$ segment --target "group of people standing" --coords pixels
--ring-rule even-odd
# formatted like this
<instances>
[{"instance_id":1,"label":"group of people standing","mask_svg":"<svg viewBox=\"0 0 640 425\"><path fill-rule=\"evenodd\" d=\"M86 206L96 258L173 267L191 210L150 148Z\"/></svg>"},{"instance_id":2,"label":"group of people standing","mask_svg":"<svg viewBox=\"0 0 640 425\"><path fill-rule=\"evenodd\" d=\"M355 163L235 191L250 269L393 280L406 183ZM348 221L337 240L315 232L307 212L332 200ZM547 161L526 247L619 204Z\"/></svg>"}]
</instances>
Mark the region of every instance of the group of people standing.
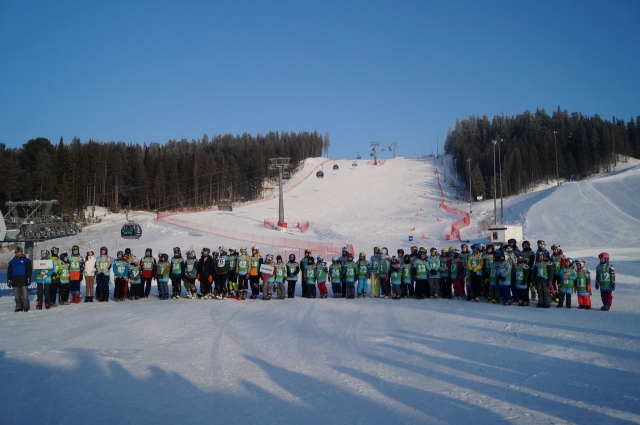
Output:
<instances>
[{"instance_id":1,"label":"group of people standing","mask_svg":"<svg viewBox=\"0 0 640 425\"><path fill-rule=\"evenodd\" d=\"M37 309L82 302L81 281L85 281L85 303L110 301L110 281L113 274L114 301L135 300L149 297L152 281L156 279L158 299L169 299L169 282L171 282L171 299L181 299L184 289L189 299L227 299L246 300L251 288L251 299L261 298L269 301L275 293L277 299L294 298L299 279L303 298L328 298L327 284L331 285L334 298L367 297L400 299L451 298L524 306L537 299L537 308L549 308L552 302L572 308L571 295L577 293L579 308L591 309L591 278L584 261L567 258L558 245L553 245L551 254L543 241L539 239L537 252L532 250L528 241L523 242L520 250L514 238L497 249L492 245L477 244L438 249L413 246L407 255L402 248L390 257L387 247L374 247L372 256L368 260L365 252L359 253L357 261L345 246L341 256L333 256L329 265L321 254L314 258L308 249L298 264L295 254L290 254L286 263L280 255L262 257L257 247L252 247L250 256L245 247L240 249L221 247L213 252L208 248L203 248L199 259L193 250L188 250L184 259L180 247L173 248L173 257L161 252L156 259L151 248L147 248L143 257L135 257L129 248L117 252L115 259L109 256L107 247L101 247L97 258L91 249L81 257L79 246L73 245L70 256L56 248L41 250L40 268L35 270L37 287ZM14 259L9 263L8 281L16 300L16 311L30 311L27 287L31 284L32 262L24 256L21 248L16 248ZM604 311L610 309L615 288L615 272L607 253L601 253L596 271L595 288L600 289Z\"/></svg>"}]
</instances>

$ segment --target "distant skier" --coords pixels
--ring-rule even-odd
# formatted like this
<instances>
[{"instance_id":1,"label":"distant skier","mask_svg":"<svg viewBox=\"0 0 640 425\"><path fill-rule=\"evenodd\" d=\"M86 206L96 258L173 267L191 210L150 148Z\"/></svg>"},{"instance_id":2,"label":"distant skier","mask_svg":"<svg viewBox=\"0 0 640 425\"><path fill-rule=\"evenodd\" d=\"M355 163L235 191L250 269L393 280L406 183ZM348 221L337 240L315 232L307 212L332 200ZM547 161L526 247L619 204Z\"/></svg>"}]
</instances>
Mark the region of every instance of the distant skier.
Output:
<instances>
[{"instance_id":1,"label":"distant skier","mask_svg":"<svg viewBox=\"0 0 640 425\"><path fill-rule=\"evenodd\" d=\"M241 246L240 250L240 254L237 260L236 270L236 274L238 289L238 293L237 300L246 300L249 284L249 270L251 259L247 254L247 248Z\"/></svg>"},{"instance_id":2,"label":"distant skier","mask_svg":"<svg viewBox=\"0 0 640 425\"><path fill-rule=\"evenodd\" d=\"M282 255L277 255L276 258L275 271L275 275L276 291L277 299L285 299L286 293L284 281L286 277L287 271L286 264L283 263Z\"/></svg>"}]
</instances>

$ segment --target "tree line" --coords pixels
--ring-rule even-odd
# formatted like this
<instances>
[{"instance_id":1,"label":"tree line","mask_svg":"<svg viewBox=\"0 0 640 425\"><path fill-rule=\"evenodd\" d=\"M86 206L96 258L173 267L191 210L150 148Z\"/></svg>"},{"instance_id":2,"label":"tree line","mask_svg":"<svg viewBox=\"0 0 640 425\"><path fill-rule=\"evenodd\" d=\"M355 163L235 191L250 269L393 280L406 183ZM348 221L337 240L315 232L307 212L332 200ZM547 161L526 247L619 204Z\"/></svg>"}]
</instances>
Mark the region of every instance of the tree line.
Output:
<instances>
[{"instance_id":1,"label":"tree line","mask_svg":"<svg viewBox=\"0 0 640 425\"><path fill-rule=\"evenodd\" d=\"M457 119L454 130L449 129L444 146L445 153L452 155L457 172L467 182L471 181L471 193L474 200L481 195L484 199L493 198L494 190L494 149L496 171L502 175L502 195L509 196L523 193L538 184L564 182L574 179L581 179L595 173L613 171L620 160L626 161L628 157L638 158L640 154L640 142L638 132L640 125L640 116L626 122L615 117L610 121L596 115L589 117L576 112L571 114L559 108L550 116L542 109L532 113L528 111L514 116L495 115L491 121L485 115L481 118L473 115L461 121ZM500 197L500 182L499 177L496 181L496 194Z\"/></svg>"},{"instance_id":2,"label":"tree line","mask_svg":"<svg viewBox=\"0 0 640 425\"><path fill-rule=\"evenodd\" d=\"M290 157L292 170L299 166L305 158L321 156L330 145L328 132L324 137L316 132L269 132L268 134L218 135L211 139L206 134L199 140L171 140L163 144L156 143L144 144L117 142L81 141L76 137L67 145L62 139L55 145L45 138L38 138L27 141L21 148L8 148L0 142L0 205L6 214L5 201L58 199L56 214L72 217L80 213L86 206L97 205L116 211L127 207L139 210L162 210L210 206L222 202L241 202L260 198L270 178L277 177L277 171L269 170L269 158Z\"/></svg>"}]
</instances>

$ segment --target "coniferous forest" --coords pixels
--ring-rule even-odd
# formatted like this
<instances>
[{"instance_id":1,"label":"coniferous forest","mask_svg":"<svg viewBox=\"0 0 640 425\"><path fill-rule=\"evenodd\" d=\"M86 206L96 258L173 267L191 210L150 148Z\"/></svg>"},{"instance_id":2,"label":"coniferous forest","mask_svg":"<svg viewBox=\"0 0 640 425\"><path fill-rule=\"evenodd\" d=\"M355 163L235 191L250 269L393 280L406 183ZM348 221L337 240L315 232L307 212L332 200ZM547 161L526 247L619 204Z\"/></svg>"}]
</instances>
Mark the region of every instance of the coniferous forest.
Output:
<instances>
[{"instance_id":1,"label":"coniferous forest","mask_svg":"<svg viewBox=\"0 0 640 425\"><path fill-rule=\"evenodd\" d=\"M463 121L457 120L453 130L449 130L444 147L445 153L452 155L458 175L468 184L471 173L472 198L492 199L494 192L494 148L496 169L502 176L502 195L507 196L520 194L541 183L553 184L584 178L595 173L614 171L617 164L629 157L639 158L640 154L640 144L638 132L640 116L626 122L615 117L610 121L596 115L588 117L576 112L571 114L558 108L551 117L543 110L536 110L535 114L528 111L514 116L496 116L490 121L486 115L482 117L471 116ZM496 193L500 197L500 180L496 179Z\"/></svg>"},{"instance_id":2,"label":"coniferous forest","mask_svg":"<svg viewBox=\"0 0 640 425\"><path fill-rule=\"evenodd\" d=\"M75 137L69 144L61 140L56 145L44 138L31 139L20 148L9 148L0 143L0 205L6 214L5 201L16 201L57 199L59 203L55 210L57 214L71 217L87 206L96 205L118 210L127 207L138 210L165 210L209 206L223 201L240 202L260 198L268 177L277 177L277 171L269 170L269 158L290 157L292 170L309 157L317 157L328 151L330 142L328 132L324 137L315 132L270 132L265 135L219 135L210 139L206 134L199 140L172 140L163 144L153 143L141 145L133 143L88 141L83 143Z\"/></svg>"}]
</instances>

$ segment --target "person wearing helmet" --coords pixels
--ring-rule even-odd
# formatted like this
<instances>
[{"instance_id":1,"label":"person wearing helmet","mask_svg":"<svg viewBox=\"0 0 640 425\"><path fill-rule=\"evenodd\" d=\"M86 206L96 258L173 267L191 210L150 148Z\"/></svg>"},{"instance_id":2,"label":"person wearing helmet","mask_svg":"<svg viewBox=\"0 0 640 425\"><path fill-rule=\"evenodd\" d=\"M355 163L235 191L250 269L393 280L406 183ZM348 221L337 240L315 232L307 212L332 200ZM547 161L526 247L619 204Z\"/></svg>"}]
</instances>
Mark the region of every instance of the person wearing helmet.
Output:
<instances>
[{"instance_id":1,"label":"person wearing helmet","mask_svg":"<svg viewBox=\"0 0 640 425\"><path fill-rule=\"evenodd\" d=\"M198 266L196 278L200 283L200 293L199 298L205 300L213 298L212 287L215 272L214 269L214 261L209 248L206 247L201 250L201 256L198 262Z\"/></svg>"},{"instance_id":2,"label":"person wearing helmet","mask_svg":"<svg viewBox=\"0 0 640 425\"><path fill-rule=\"evenodd\" d=\"M537 249L536 254L538 251L542 251L546 253L548 259L550 257L550 253L549 252L546 248L546 242L543 240L538 240L537 243ZM537 258L537 253L536 256Z\"/></svg>"},{"instance_id":3,"label":"person wearing helmet","mask_svg":"<svg viewBox=\"0 0 640 425\"><path fill-rule=\"evenodd\" d=\"M303 273L304 278L306 287L306 295L303 295L303 297L310 298L316 298L317 295L316 290L316 269L315 260L313 256L305 257L307 261L306 262Z\"/></svg>"},{"instance_id":4,"label":"person wearing helmet","mask_svg":"<svg viewBox=\"0 0 640 425\"><path fill-rule=\"evenodd\" d=\"M96 262L97 277L96 280L96 296L99 302L109 302L109 286L112 263L112 259L108 255L108 249L104 246L100 248L100 256L97 257Z\"/></svg>"},{"instance_id":5,"label":"person wearing helmet","mask_svg":"<svg viewBox=\"0 0 640 425\"><path fill-rule=\"evenodd\" d=\"M552 302L557 303L559 302L559 288L563 279L562 274L562 270L565 266L566 262L566 258L559 244L555 245L555 244L550 248L552 249L551 260L554 267L554 272L550 288L552 296Z\"/></svg>"},{"instance_id":6,"label":"person wearing helmet","mask_svg":"<svg viewBox=\"0 0 640 425\"><path fill-rule=\"evenodd\" d=\"M247 254L247 249L243 247L240 250L240 254L237 259L236 268L236 272L238 288L237 300L246 300L247 295L248 291L249 274L249 270L251 262L251 258Z\"/></svg>"},{"instance_id":7,"label":"person wearing helmet","mask_svg":"<svg viewBox=\"0 0 640 425\"><path fill-rule=\"evenodd\" d=\"M472 299L477 302L480 302L482 283L482 271L484 263L481 255L479 252L479 244L473 244L471 248L472 252L468 257L467 262L467 269L469 274L471 286L471 292L467 294L467 301Z\"/></svg>"},{"instance_id":8,"label":"person wearing helmet","mask_svg":"<svg viewBox=\"0 0 640 425\"><path fill-rule=\"evenodd\" d=\"M278 299L283 300L286 296L286 292L284 282L287 272L287 268L285 263L284 263L281 255L276 256L275 272L276 294Z\"/></svg>"},{"instance_id":9,"label":"person wearing helmet","mask_svg":"<svg viewBox=\"0 0 640 425\"><path fill-rule=\"evenodd\" d=\"M357 268L356 264L353 260L353 254L347 252L347 261L342 267L342 277L343 287L345 290L344 294L345 294L347 299L355 299L355 281L357 277Z\"/></svg>"},{"instance_id":10,"label":"person wearing helmet","mask_svg":"<svg viewBox=\"0 0 640 425\"><path fill-rule=\"evenodd\" d=\"M370 268L371 297L375 297L376 298L380 296L380 278L379 271L381 259L380 249L377 245L373 250L373 254L370 258L369 266Z\"/></svg>"},{"instance_id":11,"label":"person wearing helmet","mask_svg":"<svg viewBox=\"0 0 640 425\"><path fill-rule=\"evenodd\" d=\"M500 262L504 261L505 256L503 250L496 250L493 254L489 259L490 264L489 269L489 280L485 294L486 300L494 304L498 303L501 295L500 282L498 278L498 266ZM487 267L486 262L483 266L483 269Z\"/></svg>"},{"instance_id":12,"label":"person wearing helmet","mask_svg":"<svg viewBox=\"0 0 640 425\"><path fill-rule=\"evenodd\" d=\"M182 291L182 282L185 277L185 263L183 258L181 254L181 249L178 247L174 247L173 252L174 254L170 261L170 277L172 288L172 299L176 300L181 298Z\"/></svg>"},{"instance_id":13,"label":"person wearing helmet","mask_svg":"<svg viewBox=\"0 0 640 425\"><path fill-rule=\"evenodd\" d=\"M170 279L171 263L170 263L168 254L163 253L159 253L158 260L156 267L156 281L157 285L158 297L161 300L169 300L169 294L168 283Z\"/></svg>"},{"instance_id":14,"label":"person wearing helmet","mask_svg":"<svg viewBox=\"0 0 640 425\"><path fill-rule=\"evenodd\" d=\"M274 258L272 254L267 254L265 257L265 265L271 268L270 272L265 271L266 267L261 267L261 278L263 282L262 293L262 300L270 300L273 293L272 289L275 282L275 269Z\"/></svg>"},{"instance_id":15,"label":"person wearing helmet","mask_svg":"<svg viewBox=\"0 0 640 425\"><path fill-rule=\"evenodd\" d=\"M531 295L530 300L533 301L537 300L537 292L533 281L533 277L531 271L534 265L535 261L535 252L531 248L530 241L526 240L522 242L522 247L521 254L525 261L528 267L529 272L525 274Z\"/></svg>"},{"instance_id":16,"label":"person wearing helmet","mask_svg":"<svg viewBox=\"0 0 640 425\"><path fill-rule=\"evenodd\" d=\"M451 258L448 249L444 248L441 252L440 261L440 266L439 270L440 274L440 289L442 298L448 299L452 299L452 283L450 275L451 263Z\"/></svg>"},{"instance_id":17,"label":"person wearing helmet","mask_svg":"<svg viewBox=\"0 0 640 425\"><path fill-rule=\"evenodd\" d=\"M389 282L392 289L392 299L401 299L402 270L402 266L399 262L397 257L393 256L391 259L391 266L389 270Z\"/></svg>"},{"instance_id":18,"label":"person wearing helmet","mask_svg":"<svg viewBox=\"0 0 640 425\"><path fill-rule=\"evenodd\" d=\"M139 288L141 284L141 278L142 270L141 265L139 260L134 257L133 259L133 263L128 263L128 280L130 285L129 300L139 300Z\"/></svg>"},{"instance_id":19,"label":"person wearing helmet","mask_svg":"<svg viewBox=\"0 0 640 425\"><path fill-rule=\"evenodd\" d=\"M566 308L571 308L571 295L574 290L575 284L576 284L577 274L573 260L569 258L565 258L565 264L561 271L561 279L559 289L559 301L557 307L560 308L564 305L566 300Z\"/></svg>"},{"instance_id":20,"label":"person wearing helmet","mask_svg":"<svg viewBox=\"0 0 640 425\"><path fill-rule=\"evenodd\" d=\"M407 287L408 291L407 296L410 298L415 298L415 289L416 281L415 274L416 276L415 269L415 261L419 258L418 247L413 245L410 249L410 253L409 255L412 268L412 280L411 284Z\"/></svg>"},{"instance_id":21,"label":"person wearing helmet","mask_svg":"<svg viewBox=\"0 0 640 425\"><path fill-rule=\"evenodd\" d=\"M50 257L53 263L54 271L51 277L51 285L49 289L50 293L50 307L58 307L58 293L60 285L60 279L57 270L60 263L59 254L59 247L52 247L51 250Z\"/></svg>"},{"instance_id":22,"label":"person wearing helmet","mask_svg":"<svg viewBox=\"0 0 640 425\"><path fill-rule=\"evenodd\" d=\"M124 257L123 251L118 251L115 260L113 260L114 288L114 301L120 302L125 300L125 286L129 283L127 281L129 272L128 268L129 264Z\"/></svg>"},{"instance_id":23,"label":"person wearing helmet","mask_svg":"<svg viewBox=\"0 0 640 425\"><path fill-rule=\"evenodd\" d=\"M612 304L612 292L615 291L615 271L613 266L610 262L610 257L608 253L602 252L598 257L600 261L596 268L596 277L595 288L600 290L603 305L601 308L602 311L609 311Z\"/></svg>"},{"instance_id":24,"label":"person wearing helmet","mask_svg":"<svg viewBox=\"0 0 640 425\"><path fill-rule=\"evenodd\" d=\"M356 293L358 298L366 297L367 283L369 277L371 272L370 265L366 258L366 253L362 251L359 255L359 259L356 263L357 270L356 270L358 282L357 287Z\"/></svg>"},{"instance_id":25,"label":"person wearing helmet","mask_svg":"<svg viewBox=\"0 0 640 425\"><path fill-rule=\"evenodd\" d=\"M316 263L316 280L319 293L321 298L327 298L328 294L326 284L328 273L327 266L322 255L318 255Z\"/></svg>"},{"instance_id":26,"label":"person wearing helmet","mask_svg":"<svg viewBox=\"0 0 640 425\"><path fill-rule=\"evenodd\" d=\"M579 259L575 261L576 268L576 272L575 291L577 293L578 299L579 309L591 309L591 302L590 298L591 294L591 285L590 272L586 269L585 262Z\"/></svg>"},{"instance_id":27,"label":"person wearing helmet","mask_svg":"<svg viewBox=\"0 0 640 425\"><path fill-rule=\"evenodd\" d=\"M328 279L332 286L333 298L342 298L342 286L341 282L342 278L342 266L337 256L332 256L332 263L329 267L328 274Z\"/></svg>"},{"instance_id":28,"label":"person wearing helmet","mask_svg":"<svg viewBox=\"0 0 640 425\"><path fill-rule=\"evenodd\" d=\"M483 259L483 274L482 291L483 295L487 298L487 301L491 301L492 297L490 296L491 288L491 283L493 262L495 261L495 248L493 244L489 244L486 248L484 254L482 255ZM494 288L496 285L495 272L493 278Z\"/></svg>"},{"instance_id":29,"label":"person wearing helmet","mask_svg":"<svg viewBox=\"0 0 640 425\"><path fill-rule=\"evenodd\" d=\"M60 283L59 289L60 305L65 306L70 305L69 300L70 289L69 286L70 282L69 273L69 261L67 253L62 253L59 257L58 267L57 265L56 273L59 277Z\"/></svg>"},{"instance_id":30,"label":"person wearing helmet","mask_svg":"<svg viewBox=\"0 0 640 425\"><path fill-rule=\"evenodd\" d=\"M463 284L466 292L466 300L472 300L471 274L468 268L468 259L471 253L467 244L463 242L460 249L460 257L465 269L464 278Z\"/></svg>"},{"instance_id":31,"label":"person wearing helmet","mask_svg":"<svg viewBox=\"0 0 640 425\"><path fill-rule=\"evenodd\" d=\"M84 302L93 302L94 298L94 284L97 270L96 269L96 258L94 254L93 250L88 250L86 255L84 259L84 269L85 291L85 297Z\"/></svg>"},{"instance_id":32,"label":"person wearing helmet","mask_svg":"<svg viewBox=\"0 0 640 425\"><path fill-rule=\"evenodd\" d=\"M353 257L347 247L343 247L342 250L342 254L340 258L340 262L342 266L343 266L349 262L348 256L351 255L353 261ZM346 285L347 285L343 277L342 282L342 287L341 291L344 297L345 295L346 297Z\"/></svg>"},{"instance_id":33,"label":"person wearing helmet","mask_svg":"<svg viewBox=\"0 0 640 425\"><path fill-rule=\"evenodd\" d=\"M195 255L195 250L187 250L187 257L184 263L184 284L188 299L197 299L197 290L195 282L196 282L198 266L198 261Z\"/></svg>"},{"instance_id":34,"label":"person wearing helmet","mask_svg":"<svg viewBox=\"0 0 640 425\"><path fill-rule=\"evenodd\" d=\"M464 263L460 257L460 251L454 248L451 252L451 259L450 274L451 280L453 287L453 295L456 300L465 298L464 284L464 280L465 268Z\"/></svg>"},{"instance_id":35,"label":"person wearing helmet","mask_svg":"<svg viewBox=\"0 0 640 425\"><path fill-rule=\"evenodd\" d=\"M249 281L251 288L252 294L250 298L256 300L261 290L260 286L260 268L263 263L263 259L259 252L259 249L256 247L252 247L252 256L250 257L249 270Z\"/></svg>"},{"instance_id":36,"label":"person wearing helmet","mask_svg":"<svg viewBox=\"0 0 640 425\"><path fill-rule=\"evenodd\" d=\"M428 283L427 258L427 252L425 248L421 247L418 252L419 256L413 263L415 272L415 299L424 299L428 296L427 293L428 289L427 287Z\"/></svg>"},{"instance_id":37,"label":"person wearing helmet","mask_svg":"<svg viewBox=\"0 0 640 425\"><path fill-rule=\"evenodd\" d=\"M80 285L83 277L84 267L84 262L83 258L80 254L79 245L74 245L71 250L71 254L69 257L69 276L70 282L69 287L71 298L70 303L80 303L81 298L80 291Z\"/></svg>"},{"instance_id":38,"label":"person wearing helmet","mask_svg":"<svg viewBox=\"0 0 640 425\"><path fill-rule=\"evenodd\" d=\"M504 252L499 252L497 255L497 260L494 264L496 271L496 275L503 302L503 305L508 306L512 305L513 301L512 302L511 288L512 262Z\"/></svg>"},{"instance_id":39,"label":"person wearing helmet","mask_svg":"<svg viewBox=\"0 0 640 425\"><path fill-rule=\"evenodd\" d=\"M43 302L46 309L50 309L50 293L51 277L54 273L53 264L48 250L42 248L41 253L41 260L49 260L45 262L41 262L41 268L35 270L36 275L37 293L37 302L36 309L41 310L43 306Z\"/></svg>"},{"instance_id":40,"label":"person wearing helmet","mask_svg":"<svg viewBox=\"0 0 640 425\"><path fill-rule=\"evenodd\" d=\"M308 262L308 261L311 256L311 250L309 249L305 249L304 253L304 257L301 259L300 264L300 268L302 273L301 277L301 281L302 297L307 297L308 293L307 294L306 277L307 279L306 269Z\"/></svg>"},{"instance_id":41,"label":"person wearing helmet","mask_svg":"<svg viewBox=\"0 0 640 425\"><path fill-rule=\"evenodd\" d=\"M428 285L428 291L427 298L431 298L436 299L439 297L440 287L440 271L441 262L439 254L437 248L433 247L430 250L430 255L427 259Z\"/></svg>"},{"instance_id":42,"label":"person wearing helmet","mask_svg":"<svg viewBox=\"0 0 640 425\"><path fill-rule=\"evenodd\" d=\"M28 289L30 284L33 268L33 264L31 260L25 256L22 247L16 247L14 251L15 257L9 261L7 272L7 281L8 287L13 289L15 304L14 312L19 312L23 311L28 312L30 308Z\"/></svg>"},{"instance_id":43,"label":"person wearing helmet","mask_svg":"<svg viewBox=\"0 0 640 425\"><path fill-rule=\"evenodd\" d=\"M139 290L138 298L148 298L151 290L152 280L155 276L156 272L156 260L153 256L152 249L150 248L146 248L144 257L140 261L142 271L140 288L136 288Z\"/></svg>"},{"instance_id":44,"label":"person wearing helmet","mask_svg":"<svg viewBox=\"0 0 640 425\"><path fill-rule=\"evenodd\" d=\"M130 268L137 261L136 257L133 255L131 249L127 247L124 251L124 258L128 263ZM127 280L128 284L124 286L126 287L124 289L125 298L127 298L131 300L134 299L134 294L129 293L129 288L130 280L129 282L128 277L127 275Z\"/></svg>"},{"instance_id":45,"label":"person wearing helmet","mask_svg":"<svg viewBox=\"0 0 640 425\"><path fill-rule=\"evenodd\" d=\"M530 278L529 276L531 271L525 259L522 255L518 255L516 259L516 263L514 267L515 271L515 285L518 292L518 306L529 306L529 282Z\"/></svg>"},{"instance_id":46,"label":"person wearing helmet","mask_svg":"<svg viewBox=\"0 0 640 425\"><path fill-rule=\"evenodd\" d=\"M382 247L380 254L380 261L378 273L379 275L380 288L381 296L385 298L390 298L389 275L389 271L391 264L391 260L388 254L388 250L386 247Z\"/></svg>"},{"instance_id":47,"label":"person wearing helmet","mask_svg":"<svg viewBox=\"0 0 640 425\"><path fill-rule=\"evenodd\" d=\"M413 266L411 262L411 257L409 254L405 254L399 261L401 261L401 298L405 298L408 297L413 298L414 294L413 281Z\"/></svg>"},{"instance_id":48,"label":"person wearing helmet","mask_svg":"<svg viewBox=\"0 0 640 425\"><path fill-rule=\"evenodd\" d=\"M300 267L296 260L295 254L289 254L289 260L286 265L287 270L286 274L287 286L287 298L295 298L295 290L298 279L298 276L300 272Z\"/></svg>"},{"instance_id":49,"label":"person wearing helmet","mask_svg":"<svg viewBox=\"0 0 640 425\"><path fill-rule=\"evenodd\" d=\"M533 269L534 281L536 285L536 289L538 294L538 299L537 308L550 308L551 299L550 284L553 274L554 269L553 264L549 260L548 252L545 250L540 250L536 252L536 262Z\"/></svg>"},{"instance_id":50,"label":"person wearing helmet","mask_svg":"<svg viewBox=\"0 0 640 425\"><path fill-rule=\"evenodd\" d=\"M227 278L228 292L227 296L230 298L236 298L236 294L238 290L236 269L237 265L237 261L238 255L237 251L235 247L230 247L228 252L229 266L229 270L227 273Z\"/></svg>"},{"instance_id":51,"label":"person wearing helmet","mask_svg":"<svg viewBox=\"0 0 640 425\"><path fill-rule=\"evenodd\" d=\"M220 300L226 299L228 290L227 285L227 277L229 270L229 266L230 262L226 251L226 247L222 246L218 251L218 255L215 259L214 268L215 273L214 277L215 285L216 298Z\"/></svg>"}]
</instances>

